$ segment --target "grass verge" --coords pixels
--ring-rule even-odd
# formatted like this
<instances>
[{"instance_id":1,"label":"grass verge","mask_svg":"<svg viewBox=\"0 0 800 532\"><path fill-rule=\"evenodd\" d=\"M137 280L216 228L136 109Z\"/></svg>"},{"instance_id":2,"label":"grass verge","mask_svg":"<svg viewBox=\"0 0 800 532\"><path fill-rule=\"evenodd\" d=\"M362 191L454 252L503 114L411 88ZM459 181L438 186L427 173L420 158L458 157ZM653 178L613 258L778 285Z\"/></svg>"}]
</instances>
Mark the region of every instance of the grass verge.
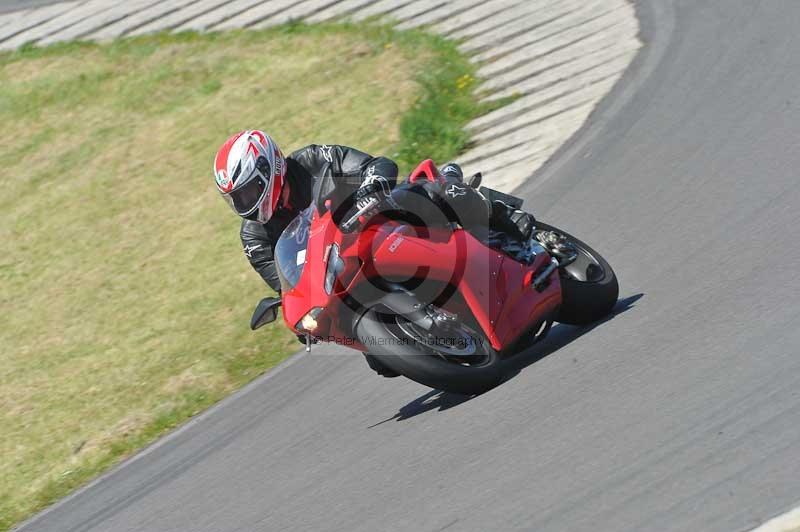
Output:
<instances>
[{"instance_id":1,"label":"grass verge","mask_svg":"<svg viewBox=\"0 0 800 532\"><path fill-rule=\"evenodd\" d=\"M73 43L0 54L0 183L4 192L0 199L0 421L0 530L5 530L79 486L278 363L298 347L279 323L252 334L246 325L253 305L266 288L239 252L238 222L213 189L210 168L215 149L231 132L248 127L266 128L288 152L311 142L349 144L369 152L394 156L405 172L426 156L441 162L455 157L469 141L462 126L487 110L476 102L474 67L449 41L421 32L398 32L377 25L289 25L264 31L150 36L101 45Z\"/></svg>"}]
</instances>

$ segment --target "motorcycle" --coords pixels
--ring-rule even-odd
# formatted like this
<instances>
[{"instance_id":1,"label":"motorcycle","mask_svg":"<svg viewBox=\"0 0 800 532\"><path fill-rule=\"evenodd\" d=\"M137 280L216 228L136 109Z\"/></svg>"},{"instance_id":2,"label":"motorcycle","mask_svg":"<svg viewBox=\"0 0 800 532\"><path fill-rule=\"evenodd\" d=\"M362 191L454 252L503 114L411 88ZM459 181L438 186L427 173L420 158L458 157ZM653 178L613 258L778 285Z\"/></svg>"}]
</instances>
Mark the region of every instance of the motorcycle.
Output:
<instances>
[{"instance_id":1,"label":"motorcycle","mask_svg":"<svg viewBox=\"0 0 800 532\"><path fill-rule=\"evenodd\" d=\"M503 361L545 338L553 323L588 324L609 315L618 298L618 279L608 262L589 246L560 228L537 221L531 240L523 243L494 232L481 239L454 224L421 228L402 220L375 218L364 225L364 214L376 206L371 203L337 224L330 209L320 213L313 205L294 218L275 245L274 254L282 289L282 298L265 298L258 304L250 322L253 330L275 320L281 306L286 326L306 340L307 351L317 341L331 342L363 352L373 368L381 366L431 388L465 394L480 394L503 382ZM435 165L429 160L422 163L407 179L442 182ZM523 200L482 186L479 190L490 199L500 198L519 209Z\"/></svg>"}]
</instances>

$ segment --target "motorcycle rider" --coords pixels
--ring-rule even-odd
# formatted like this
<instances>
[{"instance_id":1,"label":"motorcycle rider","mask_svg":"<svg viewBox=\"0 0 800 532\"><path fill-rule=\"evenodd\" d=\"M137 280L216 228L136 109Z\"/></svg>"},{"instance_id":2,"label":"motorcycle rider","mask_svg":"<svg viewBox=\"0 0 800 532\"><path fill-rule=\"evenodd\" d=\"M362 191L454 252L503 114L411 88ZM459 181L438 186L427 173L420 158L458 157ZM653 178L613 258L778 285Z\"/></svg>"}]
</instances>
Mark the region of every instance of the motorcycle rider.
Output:
<instances>
[{"instance_id":1,"label":"motorcycle rider","mask_svg":"<svg viewBox=\"0 0 800 532\"><path fill-rule=\"evenodd\" d=\"M463 171L455 164L446 165L440 173L445 179L445 186L439 186L432 183L402 184L394 194L399 167L387 157L375 157L350 147L338 145L309 145L285 157L273 139L261 130L246 130L231 136L217 152L214 163L214 173L218 190L234 211L243 218L240 233L244 252L252 266L272 289L280 293L280 285L273 256L273 247L283 231L298 213L315 201L318 209L330 208L336 213L347 213L354 200L359 207L372 199L379 200L379 209L420 213L423 220L431 218L431 206L444 210L467 230L477 231L488 228L509 233L520 239L529 239L535 221L531 215L514 209L499 201L489 202L474 188L463 183Z\"/></svg>"}]
</instances>

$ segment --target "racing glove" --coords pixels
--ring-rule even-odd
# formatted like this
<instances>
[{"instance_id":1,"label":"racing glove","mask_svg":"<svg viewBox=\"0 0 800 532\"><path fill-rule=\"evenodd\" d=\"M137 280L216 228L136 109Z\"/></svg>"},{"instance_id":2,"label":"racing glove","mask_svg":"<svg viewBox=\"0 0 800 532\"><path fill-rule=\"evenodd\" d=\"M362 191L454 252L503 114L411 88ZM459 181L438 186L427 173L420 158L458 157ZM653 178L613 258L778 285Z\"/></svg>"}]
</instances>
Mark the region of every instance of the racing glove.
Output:
<instances>
[{"instance_id":1,"label":"racing glove","mask_svg":"<svg viewBox=\"0 0 800 532\"><path fill-rule=\"evenodd\" d=\"M375 203L373 207L365 213L365 216L370 217L376 213L383 207L388 207L394 209L398 208L397 204L393 199L391 195L391 186L388 180L381 176L369 176L363 183L356 192L355 197L356 206L359 211L371 203Z\"/></svg>"}]
</instances>

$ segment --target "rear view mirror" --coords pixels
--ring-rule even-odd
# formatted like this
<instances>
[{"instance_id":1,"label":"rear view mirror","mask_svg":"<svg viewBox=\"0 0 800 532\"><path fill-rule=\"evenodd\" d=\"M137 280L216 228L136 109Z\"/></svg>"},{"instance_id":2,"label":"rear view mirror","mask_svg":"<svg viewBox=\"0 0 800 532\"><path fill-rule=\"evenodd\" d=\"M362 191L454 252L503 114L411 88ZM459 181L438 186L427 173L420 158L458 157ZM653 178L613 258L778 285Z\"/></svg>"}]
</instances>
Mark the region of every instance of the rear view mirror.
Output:
<instances>
[{"instance_id":1,"label":"rear view mirror","mask_svg":"<svg viewBox=\"0 0 800 532\"><path fill-rule=\"evenodd\" d=\"M278 309L281 305L281 298L269 297L261 300L258 304L251 319L251 323L250 324L251 330L255 330L266 324L273 322L277 319Z\"/></svg>"}]
</instances>

